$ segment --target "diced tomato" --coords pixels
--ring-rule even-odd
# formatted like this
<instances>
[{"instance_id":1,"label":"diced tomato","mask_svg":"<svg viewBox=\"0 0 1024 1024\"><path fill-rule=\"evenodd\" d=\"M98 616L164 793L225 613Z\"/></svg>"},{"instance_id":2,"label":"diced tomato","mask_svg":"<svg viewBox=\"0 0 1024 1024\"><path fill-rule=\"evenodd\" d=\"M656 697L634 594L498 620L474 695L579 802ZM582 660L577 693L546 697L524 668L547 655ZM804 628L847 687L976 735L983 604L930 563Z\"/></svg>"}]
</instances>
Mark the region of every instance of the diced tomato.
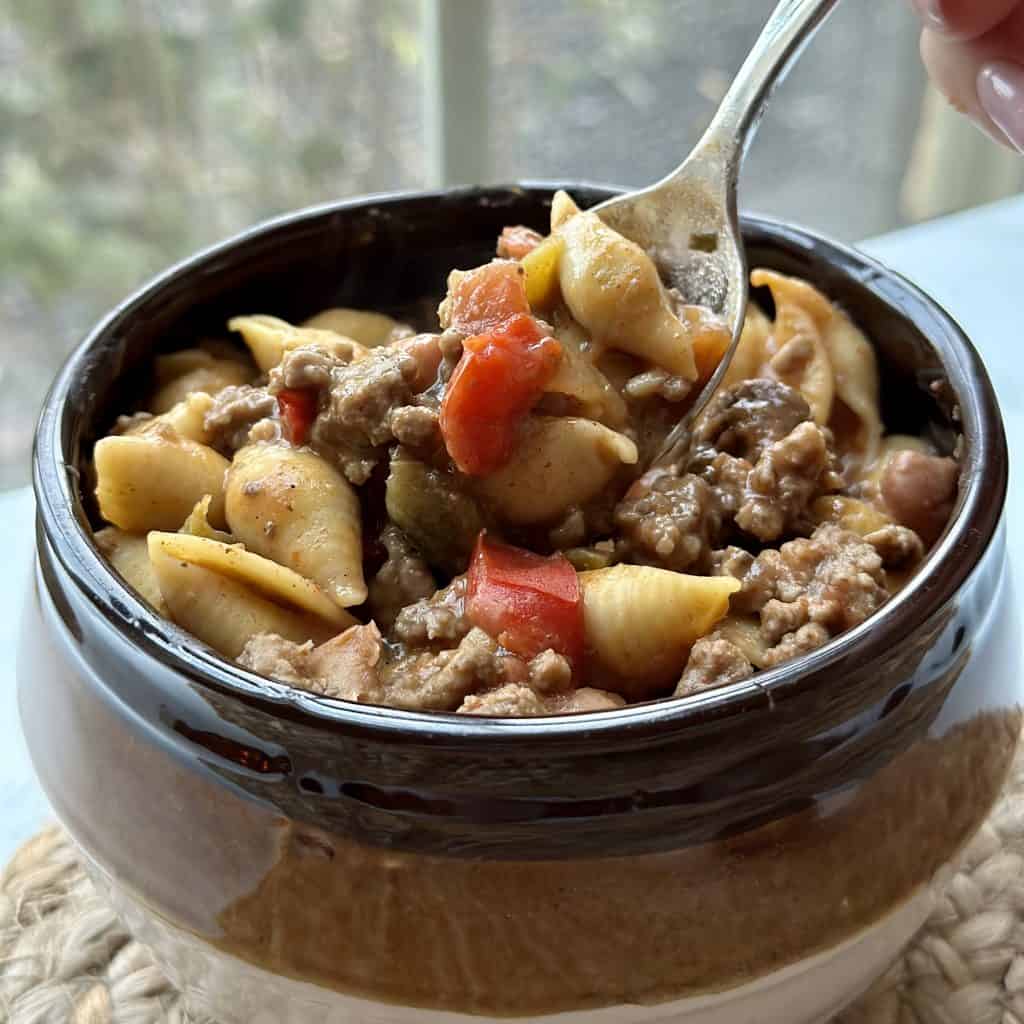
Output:
<instances>
[{"instance_id":1,"label":"diced tomato","mask_svg":"<svg viewBox=\"0 0 1024 1024\"><path fill-rule=\"evenodd\" d=\"M277 402L286 427L286 436L291 443L298 446L305 443L311 426L317 414L318 398L316 391L302 389L285 389L277 393Z\"/></svg>"},{"instance_id":2,"label":"diced tomato","mask_svg":"<svg viewBox=\"0 0 1024 1024\"><path fill-rule=\"evenodd\" d=\"M526 296L524 271L516 261L496 260L490 263L464 273L453 281L448 292L448 313L450 325L465 335L479 335L488 332L517 314L530 314L530 308Z\"/></svg>"},{"instance_id":3,"label":"diced tomato","mask_svg":"<svg viewBox=\"0 0 1024 1024\"><path fill-rule=\"evenodd\" d=\"M496 639L504 648L529 659L549 648L565 656L578 673L582 665L584 646L584 624L582 598L578 576L569 561L561 553L547 557L491 540L483 530L478 538L467 575L466 611L470 621Z\"/></svg>"},{"instance_id":4,"label":"diced tomato","mask_svg":"<svg viewBox=\"0 0 1024 1024\"><path fill-rule=\"evenodd\" d=\"M533 316L519 314L491 332L465 339L461 358L446 386L440 413L440 426L447 450L459 470L468 475L481 476L494 472L508 460L514 450L518 425L542 395L544 387L557 370L562 354L561 344L555 339L544 335Z\"/></svg>"},{"instance_id":5,"label":"diced tomato","mask_svg":"<svg viewBox=\"0 0 1024 1024\"><path fill-rule=\"evenodd\" d=\"M497 247L497 253L499 257L516 260L520 260L538 246L544 238L540 233L523 225L505 226L500 236Z\"/></svg>"}]
</instances>

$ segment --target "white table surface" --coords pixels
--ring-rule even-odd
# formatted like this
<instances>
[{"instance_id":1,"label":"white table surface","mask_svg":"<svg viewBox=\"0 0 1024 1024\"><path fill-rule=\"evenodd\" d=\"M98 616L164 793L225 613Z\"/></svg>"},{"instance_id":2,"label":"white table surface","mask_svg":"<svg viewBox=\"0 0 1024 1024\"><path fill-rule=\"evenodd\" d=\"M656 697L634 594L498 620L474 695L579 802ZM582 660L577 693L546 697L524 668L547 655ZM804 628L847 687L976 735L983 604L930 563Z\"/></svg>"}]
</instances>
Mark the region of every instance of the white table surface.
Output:
<instances>
[{"instance_id":1,"label":"white table surface","mask_svg":"<svg viewBox=\"0 0 1024 1024\"><path fill-rule=\"evenodd\" d=\"M1000 397L1012 453L1024 452L1024 341L1021 337L1019 306L1024 288L1024 196L901 231L863 243L862 248L915 281L955 315L983 355ZM0 592L0 864L5 863L16 847L47 822L48 806L37 785L22 740L16 712L14 667L21 606L28 586L33 550L33 502L28 489L0 493L0 521L7 536L6 584ZM1019 474L1011 472L1010 546L1017 579L1024 577L1024 533L1014 527L1024 509L1024 491Z\"/></svg>"}]
</instances>

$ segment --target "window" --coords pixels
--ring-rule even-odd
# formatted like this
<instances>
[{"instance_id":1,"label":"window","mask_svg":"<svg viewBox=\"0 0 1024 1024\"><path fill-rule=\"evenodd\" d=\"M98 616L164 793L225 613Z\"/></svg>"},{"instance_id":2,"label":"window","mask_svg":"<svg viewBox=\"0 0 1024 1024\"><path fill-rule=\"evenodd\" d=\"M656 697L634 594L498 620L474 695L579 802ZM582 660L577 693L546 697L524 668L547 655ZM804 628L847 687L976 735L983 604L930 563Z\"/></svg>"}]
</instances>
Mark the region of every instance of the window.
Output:
<instances>
[{"instance_id":1,"label":"window","mask_svg":"<svg viewBox=\"0 0 1024 1024\"><path fill-rule=\"evenodd\" d=\"M465 181L566 178L639 185L653 180L678 162L696 138L772 5L772 0L232 0L213 5L198 0L32 0L0 0L0 315L0 375L7 400L0 412L0 487L26 482L28 448L37 405L63 355L104 310L155 271L196 249L273 213L346 194ZM917 56L917 25L902 0L841 5L780 91L750 157L741 197L746 207L800 221L849 240L1014 191L1021 185L1019 164L929 97Z\"/></svg>"}]
</instances>

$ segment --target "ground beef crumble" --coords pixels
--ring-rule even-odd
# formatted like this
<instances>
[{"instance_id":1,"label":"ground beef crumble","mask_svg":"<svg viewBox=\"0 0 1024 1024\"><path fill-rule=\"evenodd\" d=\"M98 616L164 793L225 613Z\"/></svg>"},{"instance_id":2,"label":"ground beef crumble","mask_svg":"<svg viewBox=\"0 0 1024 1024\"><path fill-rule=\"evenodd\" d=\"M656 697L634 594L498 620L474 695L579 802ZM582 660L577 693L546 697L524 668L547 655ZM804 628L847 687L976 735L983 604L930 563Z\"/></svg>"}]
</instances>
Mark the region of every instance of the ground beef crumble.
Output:
<instances>
[{"instance_id":1,"label":"ground beef crumble","mask_svg":"<svg viewBox=\"0 0 1024 1024\"><path fill-rule=\"evenodd\" d=\"M692 648L686 668L675 690L675 696L685 696L743 680L753 674L753 667L745 655L736 645L715 632L699 639Z\"/></svg>"},{"instance_id":2,"label":"ground beef crumble","mask_svg":"<svg viewBox=\"0 0 1024 1024\"><path fill-rule=\"evenodd\" d=\"M713 546L719 543L722 526L722 514L717 496L705 480L692 474L680 475L673 470L656 469L650 471L635 482L615 509L614 519L622 534L622 556L628 560L643 562L678 571L698 570L708 564Z\"/></svg>"},{"instance_id":3,"label":"ground beef crumble","mask_svg":"<svg viewBox=\"0 0 1024 1024\"><path fill-rule=\"evenodd\" d=\"M250 431L257 422L275 415L276 399L263 388L247 385L231 385L223 389L214 397L212 405L204 417L204 427L209 434L211 446L223 453L230 454L249 443Z\"/></svg>"},{"instance_id":4,"label":"ground beef crumble","mask_svg":"<svg viewBox=\"0 0 1024 1024\"><path fill-rule=\"evenodd\" d=\"M699 459L701 451L724 452L754 464L768 447L788 435L800 424L811 419L810 407L800 393L784 384L770 379L758 378L743 381L716 394L694 424L693 445Z\"/></svg>"},{"instance_id":5,"label":"ground beef crumble","mask_svg":"<svg viewBox=\"0 0 1024 1024\"><path fill-rule=\"evenodd\" d=\"M437 652L417 652L402 654L387 665L385 686L388 704L395 707L422 710L456 711L470 693L498 688L510 683L523 681L525 667L523 662L502 649L495 640L479 629L473 628L462 639L456 649Z\"/></svg>"},{"instance_id":6,"label":"ground beef crumble","mask_svg":"<svg viewBox=\"0 0 1024 1024\"><path fill-rule=\"evenodd\" d=\"M904 568L914 565L924 557L925 549L922 539L910 528L894 524L888 524L866 535L864 539L876 549L887 568Z\"/></svg>"},{"instance_id":7,"label":"ground beef crumble","mask_svg":"<svg viewBox=\"0 0 1024 1024\"><path fill-rule=\"evenodd\" d=\"M767 549L748 562L733 552L720 553L716 565L741 581L742 589L730 599L731 609L738 613L758 613L767 651L765 667L818 647L839 633L862 622L885 602L888 597L882 559L874 546L856 534L828 523L817 528L809 538L796 538L776 549Z\"/></svg>"},{"instance_id":8,"label":"ground beef crumble","mask_svg":"<svg viewBox=\"0 0 1024 1024\"><path fill-rule=\"evenodd\" d=\"M419 410L416 396L432 384L442 354L437 335L419 335L400 346L371 349L364 357L346 364L334 358L326 375L318 374L322 394L319 413L311 428L310 439L313 446L337 463L352 484L363 485L386 453L385 446L397 440L419 445L436 435L436 411L429 408Z\"/></svg>"},{"instance_id":9,"label":"ground beef crumble","mask_svg":"<svg viewBox=\"0 0 1024 1024\"><path fill-rule=\"evenodd\" d=\"M472 627L465 612L466 579L463 575L453 579L449 585L431 596L423 598L401 610L395 620L392 636L398 642L414 647L443 644L452 645L462 639Z\"/></svg>"},{"instance_id":10,"label":"ground beef crumble","mask_svg":"<svg viewBox=\"0 0 1024 1024\"><path fill-rule=\"evenodd\" d=\"M339 347L330 351L316 345L299 346L284 353L280 362L269 374L270 388L274 393L286 388L311 389L321 390L329 387L333 370L350 364L357 356L362 354L362 349L353 342L346 347L346 339L339 339Z\"/></svg>"},{"instance_id":11,"label":"ground beef crumble","mask_svg":"<svg viewBox=\"0 0 1024 1024\"><path fill-rule=\"evenodd\" d=\"M736 513L736 525L762 542L774 541L788 533L798 532L806 520L810 503L821 493L823 477L829 467L829 448L823 431L812 422L802 422L787 435L766 448L747 477L745 500Z\"/></svg>"}]
</instances>

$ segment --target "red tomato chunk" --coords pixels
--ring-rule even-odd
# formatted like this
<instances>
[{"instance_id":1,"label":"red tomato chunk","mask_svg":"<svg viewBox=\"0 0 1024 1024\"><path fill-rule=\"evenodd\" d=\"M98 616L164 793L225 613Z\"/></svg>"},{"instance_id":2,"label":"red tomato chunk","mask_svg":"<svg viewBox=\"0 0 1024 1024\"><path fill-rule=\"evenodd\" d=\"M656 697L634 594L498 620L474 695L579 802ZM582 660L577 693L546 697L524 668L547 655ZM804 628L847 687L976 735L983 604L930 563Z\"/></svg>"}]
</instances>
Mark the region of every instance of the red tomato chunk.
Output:
<instances>
[{"instance_id":1,"label":"red tomato chunk","mask_svg":"<svg viewBox=\"0 0 1024 1024\"><path fill-rule=\"evenodd\" d=\"M547 557L491 540L481 531L471 560L467 580L466 610L471 621L510 651L530 659L549 648L563 655L572 663L575 673L580 670L584 647L584 625L581 590L577 573L561 553Z\"/></svg>"},{"instance_id":2,"label":"red tomato chunk","mask_svg":"<svg viewBox=\"0 0 1024 1024\"><path fill-rule=\"evenodd\" d=\"M506 260L497 260L463 274L450 288L448 313L450 326L466 335L477 335L489 332L517 314L530 314L530 308L526 297L524 272L517 262Z\"/></svg>"},{"instance_id":3,"label":"red tomato chunk","mask_svg":"<svg viewBox=\"0 0 1024 1024\"><path fill-rule=\"evenodd\" d=\"M520 314L513 317L492 332L465 339L462 356L446 387L440 414L440 428L449 454L460 471L468 475L481 476L494 472L508 460L514 450L519 424L542 395L545 386L557 370L563 352L557 339L543 335L533 317Z\"/></svg>"},{"instance_id":4,"label":"red tomato chunk","mask_svg":"<svg viewBox=\"0 0 1024 1024\"><path fill-rule=\"evenodd\" d=\"M534 250L543 240L543 236L535 230L522 225L505 226L500 236L498 243L498 256L506 258L519 260Z\"/></svg>"}]
</instances>

